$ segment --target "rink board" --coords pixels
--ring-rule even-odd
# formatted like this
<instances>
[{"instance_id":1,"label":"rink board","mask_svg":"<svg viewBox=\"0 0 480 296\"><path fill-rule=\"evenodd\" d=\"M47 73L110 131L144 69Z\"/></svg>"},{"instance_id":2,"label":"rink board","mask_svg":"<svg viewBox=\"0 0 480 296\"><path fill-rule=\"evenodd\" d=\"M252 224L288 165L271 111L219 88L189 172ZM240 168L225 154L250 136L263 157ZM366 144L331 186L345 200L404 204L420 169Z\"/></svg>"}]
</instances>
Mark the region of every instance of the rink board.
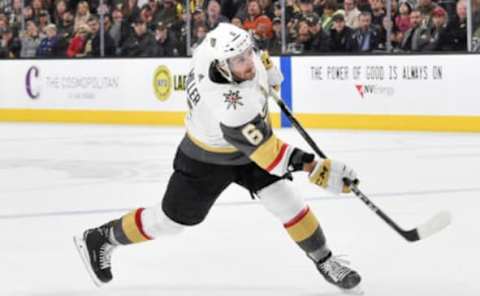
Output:
<instances>
[{"instance_id":1,"label":"rink board","mask_svg":"<svg viewBox=\"0 0 480 296\"><path fill-rule=\"evenodd\" d=\"M295 57L292 63L292 107L300 120L306 127L381 130L443 131L480 131L480 104L477 90L476 65L480 65L480 55L430 55L410 56L337 56Z\"/></svg>"},{"instance_id":2,"label":"rink board","mask_svg":"<svg viewBox=\"0 0 480 296\"><path fill-rule=\"evenodd\" d=\"M275 63L279 65L286 79L282 89L282 96L301 122L309 128L426 131L455 131L480 132L480 103L478 99L474 71L480 64L480 55L423 55L419 56L313 56L275 58ZM185 98L185 84L189 67L189 59L183 58L167 59L36 60L0 61L0 121L126 124L167 125L183 125L185 113L188 109ZM275 126L289 126L288 120L280 117L278 107L271 101L271 107Z\"/></svg>"}]
</instances>

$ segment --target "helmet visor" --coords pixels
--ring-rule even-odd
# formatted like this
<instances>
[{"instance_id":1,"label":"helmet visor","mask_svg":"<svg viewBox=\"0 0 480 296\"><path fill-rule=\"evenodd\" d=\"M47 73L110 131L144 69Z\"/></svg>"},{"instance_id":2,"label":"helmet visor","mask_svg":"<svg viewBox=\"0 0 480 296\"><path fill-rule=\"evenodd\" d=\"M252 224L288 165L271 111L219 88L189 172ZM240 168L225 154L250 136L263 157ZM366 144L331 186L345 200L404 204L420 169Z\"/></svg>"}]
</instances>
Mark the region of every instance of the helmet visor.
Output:
<instances>
[{"instance_id":1,"label":"helmet visor","mask_svg":"<svg viewBox=\"0 0 480 296\"><path fill-rule=\"evenodd\" d=\"M253 47L251 46L245 50L241 53L237 55L232 57L227 60L230 70L235 73L236 72L253 67L254 62L253 61Z\"/></svg>"}]
</instances>

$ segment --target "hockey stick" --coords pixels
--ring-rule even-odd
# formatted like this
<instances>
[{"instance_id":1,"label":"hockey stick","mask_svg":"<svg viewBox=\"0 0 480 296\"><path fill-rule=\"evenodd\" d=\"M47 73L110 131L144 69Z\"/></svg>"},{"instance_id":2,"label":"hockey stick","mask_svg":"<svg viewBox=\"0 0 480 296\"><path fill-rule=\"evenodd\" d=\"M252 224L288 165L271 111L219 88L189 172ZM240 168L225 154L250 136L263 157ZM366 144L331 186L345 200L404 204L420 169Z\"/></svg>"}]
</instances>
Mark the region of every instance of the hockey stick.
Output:
<instances>
[{"instance_id":1,"label":"hockey stick","mask_svg":"<svg viewBox=\"0 0 480 296\"><path fill-rule=\"evenodd\" d=\"M451 216L449 212L445 211L440 212L427 221L423 224L411 230L404 230L371 201L358 187L357 185L345 180L345 183L350 186L353 193L359 198L376 214L399 234L408 241L412 242L420 240L430 236L438 232L450 224L451 220ZM322 152L314 141L294 116L290 110L276 92L272 90L270 91L270 95L279 106L282 111L288 118L295 128L319 157L324 158L328 157Z\"/></svg>"}]
</instances>

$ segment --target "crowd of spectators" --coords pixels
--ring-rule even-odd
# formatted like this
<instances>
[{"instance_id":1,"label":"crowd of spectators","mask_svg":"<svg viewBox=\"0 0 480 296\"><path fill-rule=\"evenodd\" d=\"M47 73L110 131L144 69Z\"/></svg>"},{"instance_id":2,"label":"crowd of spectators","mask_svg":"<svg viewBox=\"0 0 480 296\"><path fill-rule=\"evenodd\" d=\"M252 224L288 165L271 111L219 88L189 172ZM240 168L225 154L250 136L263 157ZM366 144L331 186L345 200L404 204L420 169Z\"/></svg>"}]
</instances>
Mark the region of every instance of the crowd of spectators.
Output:
<instances>
[{"instance_id":1,"label":"crowd of spectators","mask_svg":"<svg viewBox=\"0 0 480 296\"><path fill-rule=\"evenodd\" d=\"M186 0L104 0L102 5L100 0L87 1L79 0L0 0L0 58L97 57L101 55L101 38L105 56L147 56L151 57L182 56L187 54L187 31L191 32L191 45L194 49L207 33L221 22L228 22L251 31L259 47L267 49L273 54L280 54L282 49L282 12L279 0L190 0L190 7L185 7ZM392 0L391 18L387 17L385 0L286 0L285 22L286 52L292 54L330 52L367 52L389 50L407 52L432 51L467 51L467 0ZM473 38L480 38L480 0L473 0ZM102 39L100 29L102 19L105 29ZM188 16L191 16L191 30L187 30Z\"/></svg>"}]
</instances>

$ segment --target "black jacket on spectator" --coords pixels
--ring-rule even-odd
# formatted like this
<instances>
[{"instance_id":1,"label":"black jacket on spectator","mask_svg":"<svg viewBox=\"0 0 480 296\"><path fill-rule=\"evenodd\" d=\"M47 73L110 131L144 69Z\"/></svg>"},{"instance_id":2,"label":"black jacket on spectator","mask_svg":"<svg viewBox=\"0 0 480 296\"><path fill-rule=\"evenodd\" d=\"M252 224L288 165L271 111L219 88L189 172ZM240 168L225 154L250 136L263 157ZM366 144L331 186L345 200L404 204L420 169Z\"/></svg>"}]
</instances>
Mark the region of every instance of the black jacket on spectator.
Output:
<instances>
[{"instance_id":1,"label":"black jacket on spectator","mask_svg":"<svg viewBox=\"0 0 480 296\"><path fill-rule=\"evenodd\" d=\"M433 27L430 31L430 39L428 45L423 49L426 51L441 51L448 50L449 44L449 40L448 33L445 27L439 28Z\"/></svg>"},{"instance_id":2,"label":"black jacket on spectator","mask_svg":"<svg viewBox=\"0 0 480 296\"><path fill-rule=\"evenodd\" d=\"M3 58L19 58L20 56L21 46L21 42L19 38L15 37L14 36L6 46L2 46L1 43L2 43L0 38L0 57Z\"/></svg>"},{"instance_id":3,"label":"black jacket on spectator","mask_svg":"<svg viewBox=\"0 0 480 296\"><path fill-rule=\"evenodd\" d=\"M68 34L71 38L74 34L73 35L74 30L74 25L73 21L71 24L66 25L62 22L60 22L57 26L57 34L61 36L65 36L65 34Z\"/></svg>"},{"instance_id":4,"label":"black jacket on spectator","mask_svg":"<svg viewBox=\"0 0 480 296\"><path fill-rule=\"evenodd\" d=\"M329 52L331 48L331 39L329 35L322 28L322 30L313 36L312 39L310 51L313 52Z\"/></svg>"},{"instance_id":5,"label":"black jacket on spectator","mask_svg":"<svg viewBox=\"0 0 480 296\"><path fill-rule=\"evenodd\" d=\"M105 33L104 36L104 52L105 56L115 56L116 50L115 42L111 36L107 33ZM98 32L93 38L91 41L92 49L90 55L96 57L100 57L101 55L101 48L100 32Z\"/></svg>"},{"instance_id":6,"label":"black jacket on spectator","mask_svg":"<svg viewBox=\"0 0 480 296\"><path fill-rule=\"evenodd\" d=\"M168 31L167 37L163 43L159 43L161 42L159 41L156 42L156 51L155 56L160 57L172 57L179 56L179 51L177 47L176 48L177 42L175 36L172 32Z\"/></svg>"},{"instance_id":7,"label":"black jacket on spectator","mask_svg":"<svg viewBox=\"0 0 480 296\"><path fill-rule=\"evenodd\" d=\"M352 51L360 52L363 51L367 52L368 51L377 50L379 46L379 33L372 27L371 27L365 32L364 33L360 28L355 30L352 35ZM364 41L369 35L369 40L367 45L366 43L366 50L365 48L364 50L362 45Z\"/></svg>"},{"instance_id":8,"label":"black jacket on spectator","mask_svg":"<svg viewBox=\"0 0 480 296\"><path fill-rule=\"evenodd\" d=\"M371 24L378 30L383 27L383 20L386 15L385 13L381 13L378 15L373 15L372 13L372 19Z\"/></svg>"},{"instance_id":9,"label":"black jacket on spectator","mask_svg":"<svg viewBox=\"0 0 480 296\"><path fill-rule=\"evenodd\" d=\"M331 44L331 51L338 52L347 52L351 51L353 46L352 43L352 39L353 29L349 28L350 27L345 26L343 30L339 32L332 28L330 32Z\"/></svg>"},{"instance_id":10,"label":"black jacket on spectator","mask_svg":"<svg viewBox=\"0 0 480 296\"><path fill-rule=\"evenodd\" d=\"M143 57L150 57L155 56L157 49L156 51L157 46L156 41L153 35L148 31L140 37L134 33L127 39L123 45L122 50L122 56L129 57L134 57L138 56Z\"/></svg>"},{"instance_id":11,"label":"black jacket on spectator","mask_svg":"<svg viewBox=\"0 0 480 296\"><path fill-rule=\"evenodd\" d=\"M65 57L67 49L68 49L69 43L74 34L73 33L74 28L73 23L69 25L66 26L62 23L60 23L59 27L58 25L57 35L59 38L57 46L58 52L60 56L61 57Z\"/></svg>"},{"instance_id":12,"label":"black jacket on spectator","mask_svg":"<svg viewBox=\"0 0 480 296\"><path fill-rule=\"evenodd\" d=\"M124 43L128 40L130 36L135 34L133 31L132 27L125 21L123 21L119 23L113 23L108 32L114 41L117 48L122 48Z\"/></svg>"},{"instance_id":13,"label":"black jacket on spectator","mask_svg":"<svg viewBox=\"0 0 480 296\"><path fill-rule=\"evenodd\" d=\"M400 48L405 51L420 51L427 50L430 39L430 35L429 30L427 27L423 25L415 28L411 28L405 32L403 39L401 43Z\"/></svg>"},{"instance_id":14,"label":"black jacket on spectator","mask_svg":"<svg viewBox=\"0 0 480 296\"><path fill-rule=\"evenodd\" d=\"M171 25L170 30L173 31L176 44L176 48L177 48L179 56L185 56L187 51L186 47L187 29L186 31L187 25L183 20L177 20Z\"/></svg>"},{"instance_id":15,"label":"black jacket on spectator","mask_svg":"<svg viewBox=\"0 0 480 296\"><path fill-rule=\"evenodd\" d=\"M450 41L449 43L448 50L457 51L466 51L467 47L467 26L465 21L461 22L456 16L447 26L447 31L448 37Z\"/></svg>"}]
</instances>

